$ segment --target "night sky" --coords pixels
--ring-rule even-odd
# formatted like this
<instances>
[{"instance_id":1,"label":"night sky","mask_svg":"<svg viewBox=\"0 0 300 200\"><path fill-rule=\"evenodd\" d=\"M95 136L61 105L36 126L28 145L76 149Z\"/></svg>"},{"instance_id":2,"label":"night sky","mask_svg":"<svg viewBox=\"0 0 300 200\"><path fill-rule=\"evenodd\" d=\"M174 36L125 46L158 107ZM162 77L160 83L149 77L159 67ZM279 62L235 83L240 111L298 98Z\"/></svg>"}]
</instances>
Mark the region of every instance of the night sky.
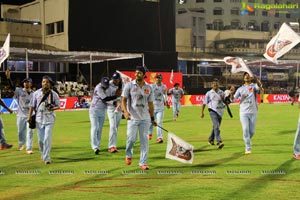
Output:
<instances>
[{"instance_id":1,"label":"night sky","mask_svg":"<svg viewBox=\"0 0 300 200\"><path fill-rule=\"evenodd\" d=\"M35 1L33 0L0 0L0 3L7 4L21 5L27 3Z\"/></svg>"}]
</instances>

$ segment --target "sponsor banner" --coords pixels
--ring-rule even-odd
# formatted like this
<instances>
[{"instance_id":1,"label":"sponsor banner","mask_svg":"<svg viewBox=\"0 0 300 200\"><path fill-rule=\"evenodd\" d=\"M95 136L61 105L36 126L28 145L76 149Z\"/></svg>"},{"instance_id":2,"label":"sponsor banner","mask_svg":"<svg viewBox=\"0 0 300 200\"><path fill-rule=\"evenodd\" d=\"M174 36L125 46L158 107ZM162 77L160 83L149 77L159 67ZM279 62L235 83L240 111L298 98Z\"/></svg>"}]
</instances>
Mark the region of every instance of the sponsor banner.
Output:
<instances>
[{"instance_id":1,"label":"sponsor banner","mask_svg":"<svg viewBox=\"0 0 300 200\"><path fill-rule=\"evenodd\" d=\"M264 97L264 103L285 103L290 102L290 98L288 94L265 94Z\"/></svg>"},{"instance_id":2,"label":"sponsor banner","mask_svg":"<svg viewBox=\"0 0 300 200\"><path fill-rule=\"evenodd\" d=\"M85 96L80 99L80 100L76 97L74 97L60 98L60 110L71 109L84 108L88 108L91 100L91 97ZM6 99L2 99L7 106L14 111L17 111L18 107L18 104L16 99L14 98L4 98ZM7 112L7 110L1 106L0 112Z\"/></svg>"},{"instance_id":3,"label":"sponsor banner","mask_svg":"<svg viewBox=\"0 0 300 200\"><path fill-rule=\"evenodd\" d=\"M79 101L77 97L74 97L60 98L60 110L72 109L85 108L89 108L89 104L91 101L91 97L87 96L83 96L85 97L82 97L80 101ZM286 103L290 102L290 99L288 94L264 94L263 98L263 102L266 103ZM182 99L181 100L181 105L202 105L204 100L205 95L184 95ZM15 112L18 108L18 104L16 99L12 98L4 98L6 99L2 99L7 106ZM168 101L169 105L172 105L172 98L170 94L168 97ZM7 110L1 106L0 107L0 112L7 112ZM262 102L261 101L260 95L258 95L257 98L258 103ZM233 103L238 103L238 101L237 101Z\"/></svg>"},{"instance_id":4,"label":"sponsor banner","mask_svg":"<svg viewBox=\"0 0 300 200\"><path fill-rule=\"evenodd\" d=\"M170 72L146 72L146 76L145 81L149 84L151 84L155 83L155 78L157 74L161 74L163 76L163 80L162 81L167 87L169 89L173 88L175 83L179 83L179 87L183 88L182 81L182 73L180 72L173 72L173 76L172 80L173 84L171 83L170 82L172 73ZM120 71L123 73L133 79L134 81L135 77L135 71Z\"/></svg>"}]
</instances>

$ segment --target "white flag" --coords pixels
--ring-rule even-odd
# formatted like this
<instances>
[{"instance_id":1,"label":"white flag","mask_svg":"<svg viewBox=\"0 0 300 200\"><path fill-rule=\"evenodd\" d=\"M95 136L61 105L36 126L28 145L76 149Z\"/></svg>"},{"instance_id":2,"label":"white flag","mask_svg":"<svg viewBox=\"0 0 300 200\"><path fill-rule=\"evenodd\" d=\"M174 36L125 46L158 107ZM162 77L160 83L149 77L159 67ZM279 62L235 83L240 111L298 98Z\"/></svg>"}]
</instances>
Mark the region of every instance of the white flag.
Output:
<instances>
[{"instance_id":1,"label":"white flag","mask_svg":"<svg viewBox=\"0 0 300 200\"><path fill-rule=\"evenodd\" d=\"M9 53L10 47L10 33L9 33L2 48L0 50L0 65L6 60L9 55L10 51Z\"/></svg>"},{"instance_id":2,"label":"white flag","mask_svg":"<svg viewBox=\"0 0 300 200\"><path fill-rule=\"evenodd\" d=\"M300 42L300 36L295 32L285 23L283 23L279 31L276 36L273 37L267 45L266 50L264 57L272 62L278 64L277 59L282 56Z\"/></svg>"},{"instance_id":3,"label":"white flag","mask_svg":"<svg viewBox=\"0 0 300 200\"><path fill-rule=\"evenodd\" d=\"M118 72L121 76L123 83L125 84L131 81L132 79L132 78L121 72L117 70L115 71Z\"/></svg>"},{"instance_id":4,"label":"white flag","mask_svg":"<svg viewBox=\"0 0 300 200\"><path fill-rule=\"evenodd\" d=\"M174 75L173 70L174 69L172 69L170 77L170 83L173 84Z\"/></svg>"},{"instance_id":5,"label":"white flag","mask_svg":"<svg viewBox=\"0 0 300 200\"><path fill-rule=\"evenodd\" d=\"M224 62L229 65L232 65L231 72L234 73L243 72L247 72L252 78L253 76L253 74L246 64L242 58L238 57L224 57Z\"/></svg>"},{"instance_id":6,"label":"white flag","mask_svg":"<svg viewBox=\"0 0 300 200\"><path fill-rule=\"evenodd\" d=\"M178 161L184 163L188 164L192 164L194 156L193 151L194 147L188 143L183 140L172 133L168 133L168 141L167 145L166 158L167 158Z\"/></svg>"}]
</instances>

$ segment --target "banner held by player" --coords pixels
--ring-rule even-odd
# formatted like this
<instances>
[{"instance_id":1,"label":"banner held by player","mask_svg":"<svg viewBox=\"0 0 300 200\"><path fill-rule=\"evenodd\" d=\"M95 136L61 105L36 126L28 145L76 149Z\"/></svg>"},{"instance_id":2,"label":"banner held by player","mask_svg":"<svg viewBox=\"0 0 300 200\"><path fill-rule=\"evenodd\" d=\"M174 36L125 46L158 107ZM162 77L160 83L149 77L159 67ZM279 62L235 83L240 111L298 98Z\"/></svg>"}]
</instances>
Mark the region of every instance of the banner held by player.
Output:
<instances>
[{"instance_id":1,"label":"banner held by player","mask_svg":"<svg viewBox=\"0 0 300 200\"><path fill-rule=\"evenodd\" d=\"M117 70L115 71L118 72L121 76L123 83L125 84L133 80L132 79L132 78L121 72Z\"/></svg>"},{"instance_id":2,"label":"banner held by player","mask_svg":"<svg viewBox=\"0 0 300 200\"><path fill-rule=\"evenodd\" d=\"M265 54L264 52L264 57L274 63L278 64L278 63L277 59L284 55L285 54L300 42L300 36L291 28L285 23L283 23L278 32L276 36L273 37L267 45L266 50Z\"/></svg>"},{"instance_id":3,"label":"banner held by player","mask_svg":"<svg viewBox=\"0 0 300 200\"><path fill-rule=\"evenodd\" d=\"M242 58L238 57L232 57L226 56L228 57L224 57L224 62L227 64L232 66L231 72L234 73L242 72L246 72L251 76L249 77L253 77L253 73L252 72L248 67Z\"/></svg>"},{"instance_id":4,"label":"banner held by player","mask_svg":"<svg viewBox=\"0 0 300 200\"><path fill-rule=\"evenodd\" d=\"M5 42L3 46L0 50L0 65L7 59L10 53L10 34L9 32L6 38Z\"/></svg>"},{"instance_id":5,"label":"banner held by player","mask_svg":"<svg viewBox=\"0 0 300 200\"><path fill-rule=\"evenodd\" d=\"M192 164L194 156L193 151L194 147L180 138L176 136L176 135L172 133L168 133L168 141L167 145L166 158L167 158L181 162L187 164Z\"/></svg>"}]
</instances>

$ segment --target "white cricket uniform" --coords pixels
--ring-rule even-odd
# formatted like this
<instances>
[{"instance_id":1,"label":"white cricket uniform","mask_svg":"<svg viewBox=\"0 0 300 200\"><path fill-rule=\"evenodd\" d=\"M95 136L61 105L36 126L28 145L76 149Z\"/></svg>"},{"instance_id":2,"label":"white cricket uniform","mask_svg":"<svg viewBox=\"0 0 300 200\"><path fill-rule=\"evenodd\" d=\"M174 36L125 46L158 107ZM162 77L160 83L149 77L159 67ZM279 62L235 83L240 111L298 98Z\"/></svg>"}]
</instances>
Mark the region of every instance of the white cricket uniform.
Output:
<instances>
[{"instance_id":1,"label":"white cricket uniform","mask_svg":"<svg viewBox=\"0 0 300 200\"><path fill-rule=\"evenodd\" d=\"M17 123L18 133L19 143L19 147L23 146L26 142L26 148L27 152L32 150L33 138L33 129L29 129L29 125L27 122L28 112L29 114L30 101L33 95L33 91L28 93L25 89L20 87L16 87L15 92L15 96L17 100L18 104L17 117Z\"/></svg>"},{"instance_id":2,"label":"white cricket uniform","mask_svg":"<svg viewBox=\"0 0 300 200\"><path fill-rule=\"evenodd\" d=\"M159 86L156 83L151 85L152 89L153 87L154 96L154 100L153 105L154 103L154 116L156 120L158 126L162 127L162 124L164 116L164 109L165 103L167 100L167 88L165 84L162 84ZM159 138L163 139L163 136L162 129L158 127L156 129L157 134L157 138ZM153 131L153 126L151 122L149 133L150 134L152 135Z\"/></svg>"},{"instance_id":3,"label":"white cricket uniform","mask_svg":"<svg viewBox=\"0 0 300 200\"><path fill-rule=\"evenodd\" d=\"M122 95L122 97L127 98L127 109L131 116L131 119L127 121L127 132L126 155L132 159L133 152L133 148L134 144L137 139L137 134L139 131L140 141L140 157L139 166L146 164L148 156L148 140L147 136L149 129L150 123L151 123L148 103L154 101L154 96L152 88L149 84L145 83L142 87L143 88L139 87L135 80L133 80L125 85Z\"/></svg>"},{"instance_id":4,"label":"white cricket uniform","mask_svg":"<svg viewBox=\"0 0 300 200\"><path fill-rule=\"evenodd\" d=\"M107 112L110 126L109 137L109 141L108 148L115 147L117 147L117 141L118 129L122 116L121 101L121 97L119 97L114 100L107 102ZM118 88L119 87L115 85L111 79L110 84L111 85L109 85L111 93L110 96L112 96L116 95L116 91Z\"/></svg>"}]
</instances>

